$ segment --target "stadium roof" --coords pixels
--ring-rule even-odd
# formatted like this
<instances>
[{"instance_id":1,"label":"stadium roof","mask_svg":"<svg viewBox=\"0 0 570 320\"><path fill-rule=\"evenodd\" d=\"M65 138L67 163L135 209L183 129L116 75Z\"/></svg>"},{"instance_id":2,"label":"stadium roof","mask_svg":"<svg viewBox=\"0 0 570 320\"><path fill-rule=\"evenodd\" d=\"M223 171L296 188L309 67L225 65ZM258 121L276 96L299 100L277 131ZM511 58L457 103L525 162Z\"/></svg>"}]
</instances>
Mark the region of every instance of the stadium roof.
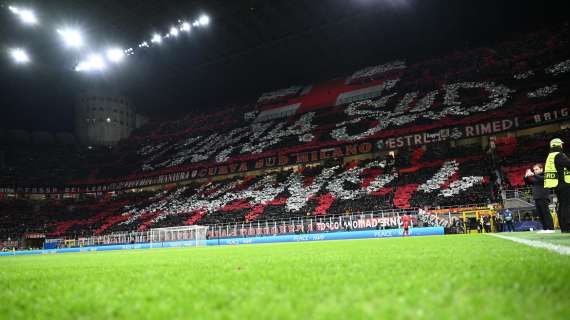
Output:
<instances>
[{"instance_id":1,"label":"stadium roof","mask_svg":"<svg viewBox=\"0 0 570 320\"><path fill-rule=\"evenodd\" d=\"M253 102L262 92L350 74L357 69L395 59L417 60L467 48L488 45L512 37L514 33L525 32L564 21L564 11L555 3L544 4L535 1L360 0L244 0L148 1L126 0L117 1L61 0L57 1L24 1L2 2L4 6L15 3L35 8L41 24L31 29L21 28L5 10L0 11L0 41L3 50L14 44L26 46L34 61L29 67L16 66L2 55L0 71L4 83L0 92L0 127L61 131L72 127L72 106L78 94L101 82L121 90L131 97L138 109L149 115L174 115L223 107L231 103ZM72 23L80 25L92 41L118 43L126 47L136 45L157 30L167 30L172 22L182 18L196 16L205 12L213 19L209 28L193 33L190 37L177 39L154 50L147 50L129 58L129 62L117 70L97 76L76 73L60 45L42 31L37 31L47 19L53 24Z\"/></svg>"}]
</instances>

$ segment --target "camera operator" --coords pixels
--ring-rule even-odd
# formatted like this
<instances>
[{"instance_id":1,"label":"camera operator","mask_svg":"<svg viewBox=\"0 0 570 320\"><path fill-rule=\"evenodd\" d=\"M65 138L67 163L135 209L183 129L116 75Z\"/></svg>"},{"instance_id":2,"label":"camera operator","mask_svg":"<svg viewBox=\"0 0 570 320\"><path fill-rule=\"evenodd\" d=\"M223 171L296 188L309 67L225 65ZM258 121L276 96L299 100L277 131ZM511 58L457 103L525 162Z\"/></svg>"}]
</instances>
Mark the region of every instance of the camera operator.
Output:
<instances>
[{"instance_id":1,"label":"camera operator","mask_svg":"<svg viewBox=\"0 0 570 320\"><path fill-rule=\"evenodd\" d=\"M548 207L549 205L549 199L550 191L544 188L544 181L543 164L537 163L531 169L527 169L524 178L525 182L529 185L532 185L533 191L533 198L535 202L536 213L540 216L544 231L545 230L554 230L553 220Z\"/></svg>"}]
</instances>

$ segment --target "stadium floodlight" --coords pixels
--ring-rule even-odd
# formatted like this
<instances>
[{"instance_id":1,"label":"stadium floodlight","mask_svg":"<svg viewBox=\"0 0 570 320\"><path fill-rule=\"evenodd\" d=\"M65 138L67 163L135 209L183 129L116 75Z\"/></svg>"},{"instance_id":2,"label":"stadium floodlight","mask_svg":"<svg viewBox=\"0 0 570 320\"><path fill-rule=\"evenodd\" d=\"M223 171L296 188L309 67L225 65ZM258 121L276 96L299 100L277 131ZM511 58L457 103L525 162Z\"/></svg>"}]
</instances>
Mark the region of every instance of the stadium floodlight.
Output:
<instances>
[{"instance_id":1,"label":"stadium floodlight","mask_svg":"<svg viewBox=\"0 0 570 320\"><path fill-rule=\"evenodd\" d=\"M88 63L85 61L81 61L83 62L79 62L75 68L75 71L79 72L84 71L88 71L90 69Z\"/></svg>"},{"instance_id":2,"label":"stadium floodlight","mask_svg":"<svg viewBox=\"0 0 570 320\"><path fill-rule=\"evenodd\" d=\"M210 22L210 20L209 16L205 15L201 15L198 20L199 24L202 26L208 26Z\"/></svg>"},{"instance_id":3,"label":"stadium floodlight","mask_svg":"<svg viewBox=\"0 0 570 320\"><path fill-rule=\"evenodd\" d=\"M104 60L102 56L98 54L92 54L85 60L81 62L76 66L75 70L78 71L101 71L105 69L106 65Z\"/></svg>"},{"instance_id":4,"label":"stadium floodlight","mask_svg":"<svg viewBox=\"0 0 570 320\"><path fill-rule=\"evenodd\" d=\"M122 49L118 48L111 48L106 51L106 55L108 60L115 63L121 62L123 59L125 54L124 53Z\"/></svg>"},{"instance_id":5,"label":"stadium floodlight","mask_svg":"<svg viewBox=\"0 0 570 320\"><path fill-rule=\"evenodd\" d=\"M82 46L83 46L83 39L80 32L78 30L70 29L57 29L58 35L59 33L67 47L78 48Z\"/></svg>"},{"instance_id":6,"label":"stadium floodlight","mask_svg":"<svg viewBox=\"0 0 570 320\"><path fill-rule=\"evenodd\" d=\"M20 18L23 23L32 25L37 24L38 20L37 20L36 16L33 11L26 9L22 10L20 10L20 15L19 13Z\"/></svg>"},{"instance_id":7,"label":"stadium floodlight","mask_svg":"<svg viewBox=\"0 0 570 320\"><path fill-rule=\"evenodd\" d=\"M15 63L20 64L25 64L30 62L30 60L29 56L25 50L19 48L15 48L10 50L10 54Z\"/></svg>"},{"instance_id":8,"label":"stadium floodlight","mask_svg":"<svg viewBox=\"0 0 570 320\"><path fill-rule=\"evenodd\" d=\"M180 30L185 32L189 32L191 31L191 27L190 23L186 22L183 22L181 25L181 26Z\"/></svg>"},{"instance_id":9,"label":"stadium floodlight","mask_svg":"<svg viewBox=\"0 0 570 320\"><path fill-rule=\"evenodd\" d=\"M17 7L12 6L8 6L9 10L20 18L21 21L25 24L33 25L38 23L38 20L35 14L32 10L28 9L21 9Z\"/></svg>"},{"instance_id":10,"label":"stadium floodlight","mask_svg":"<svg viewBox=\"0 0 570 320\"><path fill-rule=\"evenodd\" d=\"M89 56L88 61L94 70L101 70L105 69L106 66L104 60L102 56L98 54L93 54Z\"/></svg>"},{"instance_id":11,"label":"stadium floodlight","mask_svg":"<svg viewBox=\"0 0 570 320\"><path fill-rule=\"evenodd\" d=\"M171 28L170 29L169 35L170 34L172 36L177 37L179 33L179 30L177 28L173 27Z\"/></svg>"},{"instance_id":12,"label":"stadium floodlight","mask_svg":"<svg viewBox=\"0 0 570 320\"><path fill-rule=\"evenodd\" d=\"M197 20L193 22L192 25L194 27L199 27L200 26L200 22Z\"/></svg>"},{"instance_id":13,"label":"stadium floodlight","mask_svg":"<svg viewBox=\"0 0 570 320\"><path fill-rule=\"evenodd\" d=\"M161 43L162 41L162 36L158 34L154 34L152 38L151 39L151 43Z\"/></svg>"},{"instance_id":14,"label":"stadium floodlight","mask_svg":"<svg viewBox=\"0 0 570 320\"><path fill-rule=\"evenodd\" d=\"M139 48L144 47L149 47L149 45L147 41L142 42L140 45L139 43Z\"/></svg>"}]
</instances>

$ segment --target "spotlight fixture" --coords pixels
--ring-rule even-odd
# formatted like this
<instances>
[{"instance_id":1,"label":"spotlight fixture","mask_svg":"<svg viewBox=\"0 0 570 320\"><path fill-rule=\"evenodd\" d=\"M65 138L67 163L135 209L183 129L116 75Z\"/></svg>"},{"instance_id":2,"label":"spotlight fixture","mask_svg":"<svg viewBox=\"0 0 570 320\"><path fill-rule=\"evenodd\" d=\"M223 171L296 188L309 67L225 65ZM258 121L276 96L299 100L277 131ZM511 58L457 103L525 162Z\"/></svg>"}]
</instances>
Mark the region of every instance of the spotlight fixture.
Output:
<instances>
[{"instance_id":1,"label":"spotlight fixture","mask_svg":"<svg viewBox=\"0 0 570 320\"><path fill-rule=\"evenodd\" d=\"M12 6L8 6L9 10L20 18L20 19L24 24L33 25L37 24L38 20L35 14L32 10L28 9L23 9L16 7Z\"/></svg>"},{"instance_id":2,"label":"spotlight fixture","mask_svg":"<svg viewBox=\"0 0 570 320\"><path fill-rule=\"evenodd\" d=\"M154 34L152 38L151 37L151 42L154 43L161 43L162 41L162 36L158 34Z\"/></svg>"},{"instance_id":3,"label":"spotlight fixture","mask_svg":"<svg viewBox=\"0 0 570 320\"><path fill-rule=\"evenodd\" d=\"M190 23L186 22L183 22L181 25L181 26L180 30L186 32L187 32L191 31L191 27Z\"/></svg>"},{"instance_id":4,"label":"spotlight fixture","mask_svg":"<svg viewBox=\"0 0 570 320\"><path fill-rule=\"evenodd\" d=\"M125 54L122 49L118 48L111 48L106 51L106 55L108 60L115 63L121 62L123 59Z\"/></svg>"},{"instance_id":5,"label":"spotlight fixture","mask_svg":"<svg viewBox=\"0 0 570 320\"><path fill-rule=\"evenodd\" d=\"M75 70L78 71L101 71L105 69L106 65L104 60L102 56L98 54L92 54L85 60L81 62L76 66Z\"/></svg>"},{"instance_id":6,"label":"spotlight fixture","mask_svg":"<svg viewBox=\"0 0 570 320\"><path fill-rule=\"evenodd\" d=\"M26 64L30 62L30 60L29 56L25 50L20 48L14 48L16 49L11 49L9 52L11 56L15 63L20 64Z\"/></svg>"},{"instance_id":7,"label":"spotlight fixture","mask_svg":"<svg viewBox=\"0 0 570 320\"><path fill-rule=\"evenodd\" d=\"M67 47L76 48L82 47L84 43L83 44L83 39L80 32L78 30L70 29L57 29L58 35L59 33Z\"/></svg>"},{"instance_id":8,"label":"spotlight fixture","mask_svg":"<svg viewBox=\"0 0 570 320\"><path fill-rule=\"evenodd\" d=\"M205 26L209 25L210 21L210 20L209 16L205 15L201 15L198 20L198 21L201 26Z\"/></svg>"}]
</instances>

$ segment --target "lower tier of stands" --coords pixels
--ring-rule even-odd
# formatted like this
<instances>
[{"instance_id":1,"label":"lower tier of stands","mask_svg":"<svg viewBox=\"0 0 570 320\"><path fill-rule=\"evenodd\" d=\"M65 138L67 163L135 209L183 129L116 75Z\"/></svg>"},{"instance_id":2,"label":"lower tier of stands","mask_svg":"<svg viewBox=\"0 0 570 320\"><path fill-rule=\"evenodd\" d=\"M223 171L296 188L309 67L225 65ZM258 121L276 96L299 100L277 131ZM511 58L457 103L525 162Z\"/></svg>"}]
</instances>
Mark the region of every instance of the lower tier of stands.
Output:
<instances>
[{"instance_id":1,"label":"lower tier of stands","mask_svg":"<svg viewBox=\"0 0 570 320\"><path fill-rule=\"evenodd\" d=\"M266 174L262 176L239 178L193 185L183 185L155 192L131 193L81 201L66 200L37 202L19 199L0 201L0 234L16 236L31 231L43 232L52 237L97 235L115 232L142 231L152 228L194 224L209 225L296 218L386 209L474 203L487 203L493 200L493 190L485 159L479 156L426 162L398 171L384 160L372 159L348 163L344 165L324 166Z\"/></svg>"}]
</instances>

